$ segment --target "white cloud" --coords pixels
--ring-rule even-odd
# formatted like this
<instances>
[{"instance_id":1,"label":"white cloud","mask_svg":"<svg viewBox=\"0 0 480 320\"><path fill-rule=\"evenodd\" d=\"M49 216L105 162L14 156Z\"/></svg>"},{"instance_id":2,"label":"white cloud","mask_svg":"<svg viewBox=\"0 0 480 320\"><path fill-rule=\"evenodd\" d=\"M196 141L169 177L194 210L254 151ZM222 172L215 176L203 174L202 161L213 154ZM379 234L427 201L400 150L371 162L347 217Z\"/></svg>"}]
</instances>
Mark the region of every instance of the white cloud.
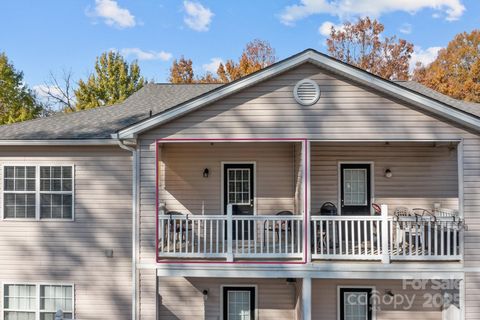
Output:
<instances>
[{"instance_id":1,"label":"white cloud","mask_svg":"<svg viewBox=\"0 0 480 320\"><path fill-rule=\"evenodd\" d=\"M463 0L384 0L380 1L376 0L300 0L299 4L288 6L284 9L280 16L281 22L287 25L293 25L296 21L311 15L324 13L344 19L354 16L369 16L378 17L385 13L397 11L401 11L413 13L422 9L429 8L438 11L445 12L447 20L458 20L463 13L465 8L461 2Z\"/></svg>"},{"instance_id":2,"label":"white cloud","mask_svg":"<svg viewBox=\"0 0 480 320\"><path fill-rule=\"evenodd\" d=\"M137 24L134 15L132 15L128 9L122 8L118 5L117 1L113 0L95 0L95 6L94 11L90 14L96 17L102 18L106 24L110 26L114 26L120 28L128 28L133 27Z\"/></svg>"},{"instance_id":3,"label":"white cloud","mask_svg":"<svg viewBox=\"0 0 480 320\"><path fill-rule=\"evenodd\" d=\"M62 95L61 91L58 87L54 86L49 86L45 84L38 84L40 85L36 85L32 86L33 90L40 99L45 100L49 97L47 93L49 92L52 94L60 96Z\"/></svg>"},{"instance_id":4,"label":"white cloud","mask_svg":"<svg viewBox=\"0 0 480 320\"><path fill-rule=\"evenodd\" d=\"M171 59L172 58L172 54L168 52L162 51L145 51L139 48L124 48L120 50L120 53L125 56L134 56L136 59L141 60L158 60L167 61Z\"/></svg>"},{"instance_id":5,"label":"white cloud","mask_svg":"<svg viewBox=\"0 0 480 320\"><path fill-rule=\"evenodd\" d=\"M184 1L184 9L186 13L186 16L184 16L184 21L187 26L196 31L208 31L212 19L214 15L210 9L205 7L198 2L188 1Z\"/></svg>"},{"instance_id":6,"label":"white cloud","mask_svg":"<svg viewBox=\"0 0 480 320\"><path fill-rule=\"evenodd\" d=\"M210 62L206 64L203 64L202 67L204 71L209 72L215 74L221 62L222 64L223 62L223 61L221 58L217 57L211 59L210 58Z\"/></svg>"},{"instance_id":7,"label":"white cloud","mask_svg":"<svg viewBox=\"0 0 480 320\"><path fill-rule=\"evenodd\" d=\"M332 22L328 21L322 23L319 28L318 31L322 36L329 37L331 32L332 27L336 29L334 30L341 30L343 29L343 25L337 25Z\"/></svg>"},{"instance_id":8,"label":"white cloud","mask_svg":"<svg viewBox=\"0 0 480 320\"><path fill-rule=\"evenodd\" d=\"M412 31L412 25L408 23L404 23L400 28L399 31L404 34L410 34Z\"/></svg>"},{"instance_id":9,"label":"white cloud","mask_svg":"<svg viewBox=\"0 0 480 320\"><path fill-rule=\"evenodd\" d=\"M438 53L441 49L444 49L441 47L430 47L424 50L420 47L417 47L413 53L410 62L410 69L412 70L414 69L417 62L419 62L423 65L425 66L429 64L434 61L437 57Z\"/></svg>"}]
</instances>

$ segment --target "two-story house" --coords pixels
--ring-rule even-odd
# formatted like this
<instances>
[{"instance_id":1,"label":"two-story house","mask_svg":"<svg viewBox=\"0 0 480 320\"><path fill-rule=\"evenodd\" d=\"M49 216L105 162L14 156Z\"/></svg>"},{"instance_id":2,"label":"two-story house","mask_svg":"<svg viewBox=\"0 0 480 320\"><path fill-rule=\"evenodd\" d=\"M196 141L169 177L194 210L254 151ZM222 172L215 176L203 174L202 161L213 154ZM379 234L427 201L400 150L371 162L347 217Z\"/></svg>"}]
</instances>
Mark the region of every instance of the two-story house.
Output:
<instances>
[{"instance_id":1,"label":"two-story house","mask_svg":"<svg viewBox=\"0 0 480 320\"><path fill-rule=\"evenodd\" d=\"M0 245L1 317L6 320L52 320L57 309L62 309L67 319L276 319L324 319L333 320L428 319L451 320L480 318L480 273L478 244L480 237L480 105L454 100L413 82L388 81L309 49L230 84L149 84L121 104L0 127L1 197Z\"/></svg>"}]
</instances>

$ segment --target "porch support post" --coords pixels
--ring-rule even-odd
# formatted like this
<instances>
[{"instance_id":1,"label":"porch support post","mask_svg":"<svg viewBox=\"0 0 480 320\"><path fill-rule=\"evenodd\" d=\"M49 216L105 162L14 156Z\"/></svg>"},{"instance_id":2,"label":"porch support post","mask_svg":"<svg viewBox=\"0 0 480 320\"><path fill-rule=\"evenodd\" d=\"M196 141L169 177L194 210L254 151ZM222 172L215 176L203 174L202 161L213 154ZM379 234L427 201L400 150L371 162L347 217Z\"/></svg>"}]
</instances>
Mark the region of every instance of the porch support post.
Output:
<instances>
[{"instance_id":1,"label":"porch support post","mask_svg":"<svg viewBox=\"0 0 480 320\"><path fill-rule=\"evenodd\" d=\"M312 279L311 277L307 277L302 279L302 320L311 320L312 314L312 309L311 311L312 305L311 297L312 295Z\"/></svg>"},{"instance_id":2,"label":"porch support post","mask_svg":"<svg viewBox=\"0 0 480 320\"><path fill-rule=\"evenodd\" d=\"M227 207L227 261L229 262L233 262L233 223L232 219L233 213L233 208L232 204L228 204Z\"/></svg>"},{"instance_id":3,"label":"porch support post","mask_svg":"<svg viewBox=\"0 0 480 320\"><path fill-rule=\"evenodd\" d=\"M382 263L386 264L390 263L389 242L389 237L388 230L389 232L388 220L388 206L382 203L381 208L381 218L382 216L381 225L381 249Z\"/></svg>"},{"instance_id":4,"label":"porch support post","mask_svg":"<svg viewBox=\"0 0 480 320\"><path fill-rule=\"evenodd\" d=\"M310 221L311 211L310 189L311 184L310 179L310 150L311 142L308 140L304 140L302 151L303 166L303 170L302 174L304 185L304 192L303 197L304 205L303 207L305 212L304 219L306 219L305 228L306 228L305 232L304 253L306 257L306 262L309 263L312 261L311 242L311 219Z\"/></svg>"}]
</instances>

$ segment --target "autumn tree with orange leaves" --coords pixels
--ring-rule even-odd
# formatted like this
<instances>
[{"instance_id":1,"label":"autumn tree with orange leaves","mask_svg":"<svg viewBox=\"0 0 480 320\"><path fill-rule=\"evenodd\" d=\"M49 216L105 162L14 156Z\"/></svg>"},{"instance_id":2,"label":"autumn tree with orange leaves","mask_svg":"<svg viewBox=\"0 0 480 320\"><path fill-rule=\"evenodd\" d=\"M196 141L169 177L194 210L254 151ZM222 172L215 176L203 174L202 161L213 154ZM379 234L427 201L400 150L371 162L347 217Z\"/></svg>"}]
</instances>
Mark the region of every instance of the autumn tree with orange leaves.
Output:
<instances>
[{"instance_id":1,"label":"autumn tree with orange leaves","mask_svg":"<svg viewBox=\"0 0 480 320\"><path fill-rule=\"evenodd\" d=\"M386 79L393 80L406 80L409 76L409 63L414 46L405 40L401 39L397 40L396 36L387 37L382 34L384 30L384 25L377 21L367 18L360 18L356 23L346 22L339 28L332 27L329 38L327 40L328 51L331 56L342 61L360 68Z\"/></svg>"},{"instance_id":2,"label":"autumn tree with orange leaves","mask_svg":"<svg viewBox=\"0 0 480 320\"><path fill-rule=\"evenodd\" d=\"M275 51L267 41L256 39L247 44L240 57L238 62L230 59L224 64L220 64L215 75L208 72L200 76L194 76L192 59L187 59L182 56L178 61L174 60L170 69L169 81L173 83L227 83L235 80L273 64L276 60Z\"/></svg>"},{"instance_id":3,"label":"autumn tree with orange leaves","mask_svg":"<svg viewBox=\"0 0 480 320\"><path fill-rule=\"evenodd\" d=\"M450 42L446 48L441 50L435 60L430 64L426 66L419 64L414 71L413 79L439 92L457 99L480 103L480 30L475 30L470 33L464 32L459 34Z\"/></svg>"}]
</instances>

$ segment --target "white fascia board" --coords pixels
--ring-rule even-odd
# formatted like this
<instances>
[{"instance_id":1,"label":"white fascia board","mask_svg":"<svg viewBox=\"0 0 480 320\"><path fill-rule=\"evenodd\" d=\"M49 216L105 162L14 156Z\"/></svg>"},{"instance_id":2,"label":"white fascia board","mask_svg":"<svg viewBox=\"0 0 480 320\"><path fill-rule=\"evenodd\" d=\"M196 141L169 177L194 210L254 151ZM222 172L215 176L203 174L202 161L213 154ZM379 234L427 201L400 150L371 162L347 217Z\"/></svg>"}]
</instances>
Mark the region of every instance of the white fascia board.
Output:
<instances>
[{"instance_id":1,"label":"white fascia board","mask_svg":"<svg viewBox=\"0 0 480 320\"><path fill-rule=\"evenodd\" d=\"M0 146L33 146L38 145L59 146L64 146L95 145L117 145L117 140L111 139L72 139L70 140L0 140Z\"/></svg>"},{"instance_id":2,"label":"white fascia board","mask_svg":"<svg viewBox=\"0 0 480 320\"><path fill-rule=\"evenodd\" d=\"M369 73L313 51L307 51L294 57L281 62L277 65L271 67L229 85L217 89L210 93L167 111L126 128L120 130L118 134L112 135L120 139L135 138L138 134L195 110L241 90L254 84L272 77L295 67L296 66L306 62L310 62L330 71L347 77L355 81L399 99L422 109L451 120L464 126L475 130L480 131L480 119L474 117L422 95L403 88L398 85L391 82L377 77Z\"/></svg>"}]
</instances>

